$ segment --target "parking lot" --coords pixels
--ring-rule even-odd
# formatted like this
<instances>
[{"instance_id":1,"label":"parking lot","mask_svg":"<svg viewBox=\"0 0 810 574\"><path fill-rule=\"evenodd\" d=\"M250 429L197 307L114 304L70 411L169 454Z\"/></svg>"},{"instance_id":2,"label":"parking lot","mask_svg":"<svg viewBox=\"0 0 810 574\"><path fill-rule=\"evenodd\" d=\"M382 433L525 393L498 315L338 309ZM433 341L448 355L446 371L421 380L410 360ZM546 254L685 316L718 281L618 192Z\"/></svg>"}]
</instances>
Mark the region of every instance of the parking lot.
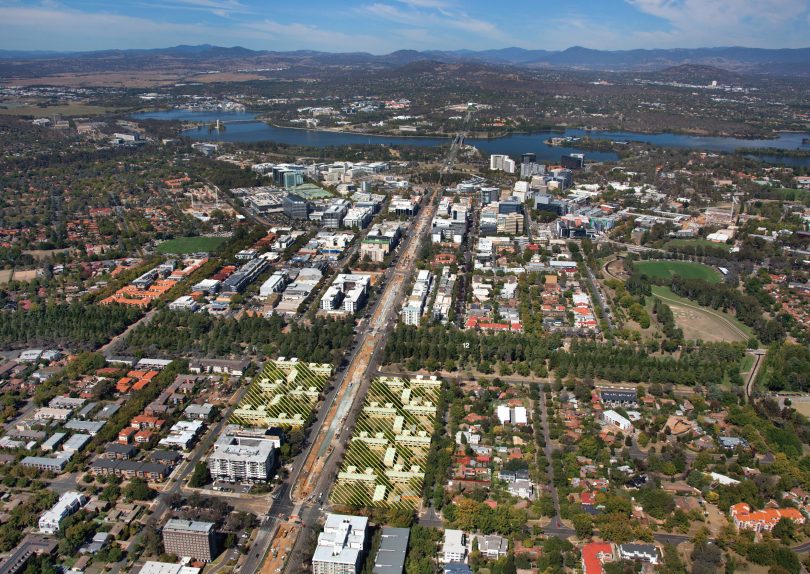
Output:
<instances>
[{"instance_id":1,"label":"parking lot","mask_svg":"<svg viewBox=\"0 0 810 574\"><path fill-rule=\"evenodd\" d=\"M247 494L251 489L252 485L248 484L231 483L226 481L214 481L212 485L211 489L220 492L232 493Z\"/></svg>"}]
</instances>

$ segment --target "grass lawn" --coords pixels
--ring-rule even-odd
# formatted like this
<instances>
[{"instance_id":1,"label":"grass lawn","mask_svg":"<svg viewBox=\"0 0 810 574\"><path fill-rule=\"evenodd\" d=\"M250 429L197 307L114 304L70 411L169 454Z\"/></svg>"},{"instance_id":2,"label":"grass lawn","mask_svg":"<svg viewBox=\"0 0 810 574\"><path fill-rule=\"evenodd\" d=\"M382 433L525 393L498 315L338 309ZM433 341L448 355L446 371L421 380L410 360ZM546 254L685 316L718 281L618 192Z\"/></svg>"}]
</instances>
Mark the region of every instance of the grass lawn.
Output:
<instances>
[{"instance_id":1,"label":"grass lawn","mask_svg":"<svg viewBox=\"0 0 810 574\"><path fill-rule=\"evenodd\" d=\"M641 273L656 278L667 279L676 275L686 278L698 278L713 283L721 283L722 277L720 273L711 267L698 263L687 261L640 261L635 263L635 268Z\"/></svg>"},{"instance_id":2,"label":"grass lawn","mask_svg":"<svg viewBox=\"0 0 810 574\"><path fill-rule=\"evenodd\" d=\"M751 329L729 314L724 312L701 306L690 300L674 294L668 287L658 286L652 286L653 295L660 298L669 305L675 316L676 324L683 330L685 339L696 339L708 341L745 341L753 335Z\"/></svg>"},{"instance_id":3,"label":"grass lawn","mask_svg":"<svg viewBox=\"0 0 810 574\"><path fill-rule=\"evenodd\" d=\"M721 249L728 252L732 246L725 243L717 243L709 241L705 239L673 239L666 243L665 247L681 247L700 246Z\"/></svg>"},{"instance_id":4,"label":"grass lawn","mask_svg":"<svg viewBox=\"0 0 810 574\"><path fill-rule=\"evenodd\" d=\"M755 359L753 355L746 353L743 358L741 362L740 371L742 373L746 373L750 372L750 371L753 366Z\"/></svg>"},{"instance_id":5,"label":"grass lawn","mask_svg":"<svg viewBox=\"0 0 810 574\"><path fill-rule=\"evenodd\" d=\"M211 253L216 252L221 245L225 242L226 238L222 237L209 237L199 236L197 237L184 237L168 240L159 244L156 249L159 253L166 254L184 254L202 252L207 252Z\"/></svg>"}]
</instances>

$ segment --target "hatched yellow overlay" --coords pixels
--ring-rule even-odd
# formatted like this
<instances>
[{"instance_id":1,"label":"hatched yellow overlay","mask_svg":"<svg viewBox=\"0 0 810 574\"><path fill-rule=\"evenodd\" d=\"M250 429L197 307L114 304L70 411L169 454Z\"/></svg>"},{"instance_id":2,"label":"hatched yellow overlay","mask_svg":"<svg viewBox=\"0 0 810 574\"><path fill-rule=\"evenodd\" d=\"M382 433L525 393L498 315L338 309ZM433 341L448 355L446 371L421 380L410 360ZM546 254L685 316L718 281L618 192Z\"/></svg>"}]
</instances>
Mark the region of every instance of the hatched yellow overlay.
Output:
<instances>
[{"instance_id":1,"label":"hatched yellow overlay","mask_svg":"<svg viewBox=\"0 0 810 574\"><path fill-rule=\"evenodd\" d=\"M245 396L233 413L230 422L247 427L270 427L274 426L296 428L306 425L332 372L332 365L326 364L301 362L294 358L290 359L281 358L267 362L262 371L252 382Z\"/></svg>"},{"instance_id":2,"label":"hatched yellow overlay","mask_svg":"<svg viewBox=\"0 0 810 574\"><path fill-rule=\"evenodd\" d=\"M435 376L414 378L378 377L372 381L360 413L331 497L333 503L355 506L417 508L421 501L425 470L437 417L437 409L442 383Z\"/></svg>"}]
</instances>

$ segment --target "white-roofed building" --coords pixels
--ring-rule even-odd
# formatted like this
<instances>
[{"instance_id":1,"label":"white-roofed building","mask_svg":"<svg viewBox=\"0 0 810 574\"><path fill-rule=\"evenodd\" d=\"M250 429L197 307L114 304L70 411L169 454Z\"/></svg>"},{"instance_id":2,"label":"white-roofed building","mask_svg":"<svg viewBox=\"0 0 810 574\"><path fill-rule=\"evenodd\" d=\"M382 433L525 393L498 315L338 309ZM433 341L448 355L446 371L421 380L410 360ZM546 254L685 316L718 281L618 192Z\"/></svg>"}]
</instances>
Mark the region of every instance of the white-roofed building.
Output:
<instances>
[{"instance_id":1,"label":"white-roofed building","mask_svg":"<svg viewBox=\"0 0 810 574\"><path fill-rule=\"evenodd\" d=\"M152 561L146 561L140 570L138 574L199 574L202 570L196 567L187 566L183 564L177 564Z\"/></svg>"},{"instance_id":2,"label":"white-roofed building","mask_svg":"<svg viewBox=\"0 0 810 574\"><path fill-rule=\"evenodd\" d=\"M323 532L319 535L316 549L312 558L313 574L357 574L360 568L362 555L366 545L366 531L369 518L356 516L333 514L329 513L327 516Z\"/></svg>"},{"instance_id":3,"label":"white-roofed building","mask_svg":"<svg viewBox=\"0 0 810 574\"><path fill-rule=\"evenodd\" d=\"M338 274L329 288L321 299L320 308L325 311L336 311L341 310L346 313L354 313L365 303L370 282L370 276L363 274Z\"/></svg>"},{"instance_id":4,"label":"white-roofed building","mask_svg":"<svg viewBox=\"0 0 810 574\"><path fill-rule=\"evenodd\" d=\"M267 481L273 469L275 461L275 450L281 446L278 438L264 437L245 437L226 433L221 436L214 445L214 449L208 459L209 471L214 478L235 482L246 481L250 482Z\"/></svg>"},{"instance_id":5,"label":"white-roofed building","mask_svg":"<svg viewBox=\"0 0 810 574\"><path fill-rule=\"evenodd\" d=\"M511 410L508 405L499 405L497 408L497 416L501 424L503 424L511 422Z\"/></svg>"},{"instance_id":6,"label":"white-roofed building","mask_svg":"<svg viewBox=\"0 0 810 574\"><path fill-rule=\"evenodd\" d=\"M189 449L195 440L197 436L203 428L203 423L198 420L194 421L179 421L170 428L168 435L160 440L159 444L163 446L178 448L185 450Z\"/></svg>"},{"instance_id":7,"label":"white-roofed building","mask_svg":"<svg viewBox=\"0 0 810 574\"><path fill-rule=\"evenodd\" d=\"M455 562L465 563L467 553L466 542L466 536L464 532L460 530L446 529L444 533L442 560L444 563Z\"/></svg>"},{"instance_id":8,"label":"white-roofed building","mask_svg":"<svg viewBox=\"0 0 810 574\"><path fill-rule=\"evenodd\" d=\"M259 288L259 295L264 298L276 293L283 291L288 282L288 273L284 270L278 270L271 275Z\"/></svg>"},{"instance_id":9,"label":"white-roofed building","mask_svg":"<svg viewBox=\"0 0 810 574\"><path fill-rule=\"evenodd\" d=\"M79 510L87 501L87 498L82 494L76 491L69 491L64 493L53 507L42 514L38 524L40 532L48 534L54 534L59 531L60 524L63 519Z\"/></svg>"},{"instance_id":10,"label":"white-roofed building","mask_svg":"<svg viewBox=\"0 0 810 574\"><path fill-rule=\"evenodd\" d=\"M612 425L617 427L624 432L632 431L633 427L631 421L613 410L608 410L603 412L602 417L602 422L606 424Z\"/></svg>"}]
</instances>

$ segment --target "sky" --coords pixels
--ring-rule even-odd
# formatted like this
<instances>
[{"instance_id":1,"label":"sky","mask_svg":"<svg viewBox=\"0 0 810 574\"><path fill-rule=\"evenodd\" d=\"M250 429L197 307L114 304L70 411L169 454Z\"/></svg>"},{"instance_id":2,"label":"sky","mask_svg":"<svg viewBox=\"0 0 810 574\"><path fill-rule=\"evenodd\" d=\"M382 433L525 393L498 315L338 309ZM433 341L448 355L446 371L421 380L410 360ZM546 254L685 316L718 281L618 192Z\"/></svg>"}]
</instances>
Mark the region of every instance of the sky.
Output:
<instances>
[{"instance_id":1,"label":"sky","mask_svg":"<svg viewBox=\"0 0 810 574\"><path fill-rule=\"evenodd\" d=\"M683 48L738 46L773 48L810 47L810 0L555 0L279 0L0 0L0 49L80 51L105 49L156 48L185 44L209 44L281 51L303 49L337 52L359 51L382 54L401 49L434 50L517 48L559 50L576 45L594 49Z\"/></svg>"}]
</instances>

